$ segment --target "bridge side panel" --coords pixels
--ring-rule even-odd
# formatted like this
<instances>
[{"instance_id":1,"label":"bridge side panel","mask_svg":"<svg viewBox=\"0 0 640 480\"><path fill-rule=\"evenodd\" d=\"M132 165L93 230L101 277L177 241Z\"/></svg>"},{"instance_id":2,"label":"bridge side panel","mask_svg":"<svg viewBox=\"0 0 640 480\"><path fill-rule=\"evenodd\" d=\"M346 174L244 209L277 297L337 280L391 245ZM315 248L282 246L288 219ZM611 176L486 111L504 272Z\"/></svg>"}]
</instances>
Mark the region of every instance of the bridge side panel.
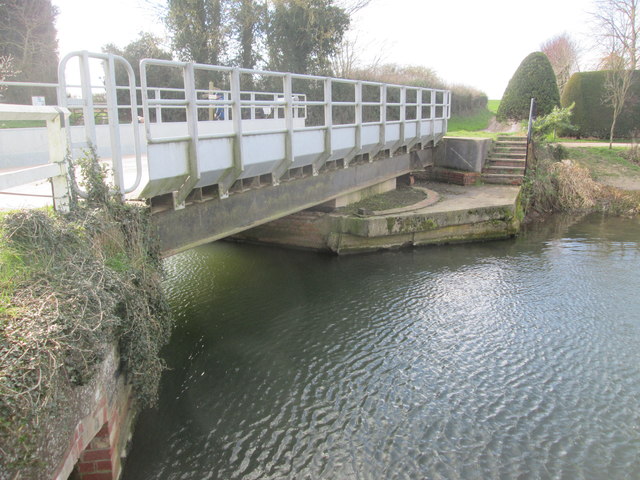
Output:
<instances>
[{"instance_id":1,"label":"bridge side panel","mask_svg":"<svg viewBox=\"0 0 640 480\"><path fill-rule=\"evenodd\" d=\"M380 161L362 164L346 169L341 169L315 176L311 176L269 187L247 191L222 200L218 199L192 204L181 210L169 210L152 215L153 221L158 229L162 252L166 256L237 233L330 200L342 195L353 192L410 172L410 155L406 154Z\"/></svg>"}]
</instances>

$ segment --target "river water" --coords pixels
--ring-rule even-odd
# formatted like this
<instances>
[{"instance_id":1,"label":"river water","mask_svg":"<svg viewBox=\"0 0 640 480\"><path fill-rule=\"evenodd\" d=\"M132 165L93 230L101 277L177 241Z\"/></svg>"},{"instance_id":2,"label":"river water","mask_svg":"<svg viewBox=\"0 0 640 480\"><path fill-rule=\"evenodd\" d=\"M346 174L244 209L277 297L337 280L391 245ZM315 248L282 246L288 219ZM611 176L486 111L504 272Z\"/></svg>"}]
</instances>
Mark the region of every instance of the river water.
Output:
<instances>
[{"instance_id":1,"label":"river water","mask_svg":"<svg viewBox=\"0 0 640 480\"><path fill-rule=\"evenodd\" d=\"M218 242L168 259L166 288L179 323L165 355L171 370L164 375L158 407L141 413L125 469L124 479L511 479L520 478L617 479L640 478L640 221L591 216L580 220L554 219L511 241L426 248L349 257L340 257Z\"/></svg>"}]
</instances>

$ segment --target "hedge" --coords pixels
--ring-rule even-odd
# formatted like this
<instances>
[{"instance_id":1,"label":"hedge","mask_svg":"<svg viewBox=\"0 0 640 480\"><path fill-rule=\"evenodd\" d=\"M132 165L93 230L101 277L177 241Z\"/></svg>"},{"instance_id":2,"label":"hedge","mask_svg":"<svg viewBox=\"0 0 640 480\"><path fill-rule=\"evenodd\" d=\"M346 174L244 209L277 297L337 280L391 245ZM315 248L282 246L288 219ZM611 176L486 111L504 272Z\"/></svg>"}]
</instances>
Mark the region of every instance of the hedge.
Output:
<instances>
[{"instance_id":1,"label":"hedge","mask_svg":"<svg viewBox=\"0 0 640 480\"><path fill-rule=\"evenodd\" d=\"M554 106L560 106L560 97L554 72L548 59L543 52L533 52L523 60L511 79L504 93L496 116L500 121L511 120L528 120L531 98L536 98L538 115L545 115L551 112Z\"/></svg>"},{"instance_id":2,"label":"hedge","mask_svg":"<svg viewBox=\"0 0 640 480\"><path fill-rule=\"evenodd\" d=\"M612 116L612 108L604 103L605 86L607 71L595 71L576 73L572 76L565 87L561 100L562 107L566 107L575 102L573 113L572 123L578 127L577 136L604 138L609 138ZM615 137L630 137L635 131L640 130L640 71L636 71L628 100L616 123Z\"/></svg>"}]
</instances>

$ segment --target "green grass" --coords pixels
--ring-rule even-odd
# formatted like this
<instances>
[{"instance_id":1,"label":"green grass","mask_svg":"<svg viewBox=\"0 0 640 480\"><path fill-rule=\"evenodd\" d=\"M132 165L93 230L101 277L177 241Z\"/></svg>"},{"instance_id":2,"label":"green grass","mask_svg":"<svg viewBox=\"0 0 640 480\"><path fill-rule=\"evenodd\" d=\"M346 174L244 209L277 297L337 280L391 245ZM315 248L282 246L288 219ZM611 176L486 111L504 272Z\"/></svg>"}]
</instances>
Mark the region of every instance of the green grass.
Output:
<instances>
[{"instance_id":1,"label":"green grass","mask_svg":"<svg viewBox=\"0 0 640 480\"><path fill-rule=\"evenodd\" d=\"M628 150L624 147L614 147L612 150L604 146L602 147L590 147L570 148L566 149L568 153L569 158L576 161L587 168L595 179L606 177L635 177L640 176L640 166L626 158L625 153Z\"/></svg>"},{"instance_id":2,"label":"green grass","mask_svg":"<svg viewBox=\"0 0 640 480\"><path fill-rule=\"evenodd\" d=\"M494 115L489 110L485 109L468 116L452 116L448 123L449 130L454 131L477 131L486 129Z\"/></svg>"},{"instance_id":3,"label":"green grass","mask_svg":"<svg viewBox=\"0 0 640 480\"><path fill-rule=\"evenodd\" d=\"M38 120L9 120L5 121L0 121L0 128L4 129L9 128L27 128L42 127L46 126L46 122Z\"/></svg>"},{"instance_id":4,"label":"green grass","mask_svg":"<svg viewBox=\"0 0 640 480\"><path fill-rule=\"evenodd\" d=\"M495 140L499 136L505 135L505 133L481 131L452 130L448 129L446 136L453 137L478 138L490 138Z\"/></svg>"},{"instance_id":5,"label":"green grass","mask_svg":"<svg viewBox=\"0 0 640 480\"><path fill-rule=\"evenodd\" d=\"M489 100L487 108L473 114L465 116L452 116L448 123L447 136L460 137L489 138L495 139L500 134L492 132L485 132L491 121L495 116L500 100Z\"/></svg>"},{"instance_id":6,"label":"green grass","mask_svg":"<svg viewBox=\"0 0 640 480\"><path fill-rule=\"evenodd\" d=\"M584 138L578 139L571 137L557 137L556 142L582 143L601 143L604 145L609 145L609 139L593 138ZM621 139L614 139L613 142L614 144L619 143L631 143L631 139L619 138Z\"/></svg>"}]
</instances>

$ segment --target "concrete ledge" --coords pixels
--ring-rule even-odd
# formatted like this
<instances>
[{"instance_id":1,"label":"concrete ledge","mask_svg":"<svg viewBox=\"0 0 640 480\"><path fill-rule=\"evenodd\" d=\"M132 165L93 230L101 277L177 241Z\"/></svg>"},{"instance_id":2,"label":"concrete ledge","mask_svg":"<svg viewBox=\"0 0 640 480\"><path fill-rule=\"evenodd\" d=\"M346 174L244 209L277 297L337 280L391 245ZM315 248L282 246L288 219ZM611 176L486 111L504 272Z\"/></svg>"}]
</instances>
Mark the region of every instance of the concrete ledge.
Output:
<instances>
[{"instance_id":1,"label":"concrete ledge","mask_svg":"<svg viewBox=\"0 0 640 480\"><path fill-rule=\"evenodd\" d=\"M480 173L482 170L492 144L492 140L488 138L472 138L450 137L445 136L440 146L438 147L434 166L457 170Z\"/></svg>"},{"instance_id":2,"label":"concrete ledge","mask_svg":"<svg viewBox=\"0 0 640 480\"><path fill-rule=\"evenodd\" d=\"M379 250L396 249L413 246L422 246L495 240L508 238L514 236L518 230L518 226L509 220L503 219L498 219L483 222L448 226L427 231L419 231L412 233L399 234L379 237L370 237L366 238L345 234L332 234L329 239L329 246L332 251L341 255L374 252Z\"/></svg>"},{"instance_id":3,"label":"concrete ledge","mask_svg":"<svg viewBox=\"0 0 640 480\"><path fill-rule=\"evenodd\" d=\"M326 214L308 211L295 214L244 232L234 239L241 241L333 252L339 254L365 253L385 249L395 249L404 247L482 241L508 238L517 234L522 213L518 201L520 188L507 186L488 186L462 187L440 184L427 184L429 190L436 190L442 199L433 205L425 206L414 205L412 211L402 212L383 212L379 215L361 216L336 213Z\"/></svg>"}]
</instances>

